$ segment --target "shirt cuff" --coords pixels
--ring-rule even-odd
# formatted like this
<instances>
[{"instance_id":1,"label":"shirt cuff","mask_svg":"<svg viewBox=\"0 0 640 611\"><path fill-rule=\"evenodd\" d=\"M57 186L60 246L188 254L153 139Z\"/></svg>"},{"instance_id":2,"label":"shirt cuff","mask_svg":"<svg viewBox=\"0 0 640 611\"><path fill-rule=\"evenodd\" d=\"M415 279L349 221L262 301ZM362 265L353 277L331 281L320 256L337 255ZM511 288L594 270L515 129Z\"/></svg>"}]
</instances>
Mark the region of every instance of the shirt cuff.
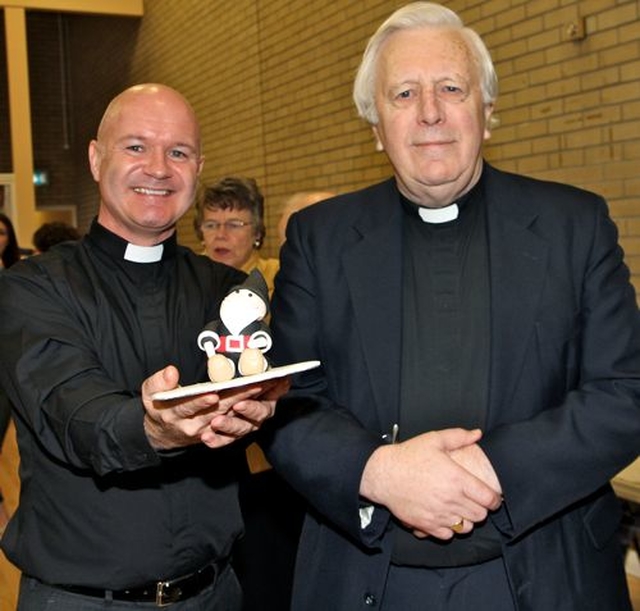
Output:
<instances>
[{"instance_id":1,"label":"shirt cuff","mask_svg":"<svg viewBox=\"0 0 640 611\"><path fill-rule=\"evenodd\" d=\"M359 508L360 524L362 530L365 530L371 523L373 519L374 505L369 505Z\"/></svg>"}]
</instances>

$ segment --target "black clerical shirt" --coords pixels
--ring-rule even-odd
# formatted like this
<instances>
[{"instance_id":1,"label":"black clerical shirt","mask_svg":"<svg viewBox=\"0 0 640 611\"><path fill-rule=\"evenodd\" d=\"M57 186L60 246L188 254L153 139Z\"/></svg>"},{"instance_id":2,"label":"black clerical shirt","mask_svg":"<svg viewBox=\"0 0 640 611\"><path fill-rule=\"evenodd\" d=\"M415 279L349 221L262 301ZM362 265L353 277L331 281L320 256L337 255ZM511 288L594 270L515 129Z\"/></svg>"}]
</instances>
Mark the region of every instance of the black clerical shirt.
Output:
<instances>
[{"instance_id":1,"label":"black clerical shirt","mask_svg":"<svg viewBox=\"0 0 640 611\"><path fill-rule=\"evenodd\" d=\"M206 323L218 317L219 303L230 288L242 281L245 275L178 246L174 235L155 250L158 259L143 263L124 259L130 245L95 222L86 238L21 262L0 278L0 385L6 389L17 412L16 422L21 459L21 502L3 538L2 547L8 558L24 573L49 583L120 589L188 574L218 559L226 558L242 528L236 488L236 467L244 463L241 448L211 450L199 444L183 451L155 452L144 434L140 388L144 378L171 363L179 368L183 385L206 380L206 356L196 345L197 334Z\"/></svg>"},{"instance_id":2,"label":"black clerical shirt","mask_svg":"<svg viewBox=\"0 0 640 611\"><path fill-rule=\"evenodd\" d=\"M419 207L403 198L402 204L405 211L403 223L403 320L400 413L399 429L401 440L432 430L455 427L484 428L487 407L490 320L489 316L490 298L485 202L481 181L457 203L459 215L448 222L434 223L422 220ZM471 535L457 536L452 541L442 542L432 538L420 539L398 526L396 532L393 559L397 564L439 567L473 564L498 556L500 552L498 535L491 523L476 526Z\"/></svg>"}]
</instances>

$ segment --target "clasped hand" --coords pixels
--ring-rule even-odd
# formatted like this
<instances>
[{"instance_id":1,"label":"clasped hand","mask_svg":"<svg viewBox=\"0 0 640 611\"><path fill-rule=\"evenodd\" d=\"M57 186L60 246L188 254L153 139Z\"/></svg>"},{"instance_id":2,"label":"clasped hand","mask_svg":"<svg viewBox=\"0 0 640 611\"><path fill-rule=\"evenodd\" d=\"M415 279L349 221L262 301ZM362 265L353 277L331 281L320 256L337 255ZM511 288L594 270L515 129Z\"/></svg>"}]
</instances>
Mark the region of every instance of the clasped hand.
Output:
<instances>
[{"instance_id":1,"label":"clasped hand","mask_svg":"<svg viewBox=\"0 0 640 611\"><path fill-rule=\"evenodd\" d=\"M365 467L361 483L361 495L373 502L386 506L396 518L419 537L431 536L445 541L455 535L451 525L460 526L458 533L466 533L472 530L475 523L481 522L487 518L488 512L500 507L502 500L502 491L497 477L487 457L477 443L483 434L478 430L471 431L457 428L426 433L397 444L381 446L371 456Z\"/></svg>"},{"instance_id":2,"label":"clasped hand","mask_svg":"<svg viewBox=\"0 0 640 611\"><path fill-rule=\"evenodd\" d=\"M201 443L213 448L222 447L258 429L263 422L274 414L277 399L289 389L289 378L283 378L231 389L217 393L208 393L166 401L152 401L153 393L177 388L180 372L173 366L169 366L149 377L142 385L142 401L146 412L144 423L145 431L151 445L156 449L171 449Z\"/></svg>"}]
</instances>

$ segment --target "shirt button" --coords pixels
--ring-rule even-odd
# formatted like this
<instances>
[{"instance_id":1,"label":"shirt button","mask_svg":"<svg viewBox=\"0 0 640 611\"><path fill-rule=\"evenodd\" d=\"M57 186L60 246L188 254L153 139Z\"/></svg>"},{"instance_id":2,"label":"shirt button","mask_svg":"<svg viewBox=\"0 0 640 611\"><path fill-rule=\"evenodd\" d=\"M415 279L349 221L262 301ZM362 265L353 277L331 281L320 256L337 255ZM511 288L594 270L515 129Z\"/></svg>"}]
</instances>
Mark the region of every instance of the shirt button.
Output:
<instances>
[{"instance_id":1,"label":"shirt button","mask_svg":"<svg viewBox=\"0 0 640 611\"><path fill-rule=\"evenodd\" d=\"M368 593L364 595L364 601L365 605L372 607L376 606L377 601L375 595Z\"/></svg>"}]
</instances>

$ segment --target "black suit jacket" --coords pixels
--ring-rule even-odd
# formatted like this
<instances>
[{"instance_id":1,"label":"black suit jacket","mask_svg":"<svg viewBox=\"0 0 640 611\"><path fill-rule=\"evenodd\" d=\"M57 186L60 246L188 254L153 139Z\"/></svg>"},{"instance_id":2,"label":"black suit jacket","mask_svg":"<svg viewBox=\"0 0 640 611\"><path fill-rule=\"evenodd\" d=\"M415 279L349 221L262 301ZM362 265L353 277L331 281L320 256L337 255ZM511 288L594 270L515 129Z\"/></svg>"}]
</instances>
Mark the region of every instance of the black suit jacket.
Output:
<instances>
[{"instance_id":1,"label":"black suit jacket","mask_svg":"<svg viewBox=\"0 0 640 611\"><path fill-rule=\"evenodd\" d=\"M503 552L518 609L535 611L622 610L630 608L616 538L620 509L607 481L637 456L640 445L640 330L635 295L611 219L603 198L575 188L504 173L486 165L484 171L488 229L491 297L491 346L488 414L481 443L502 482L505 504L492 518L501 532ZM387 513L378 507L372 524L362 531L358 515L360 475L369 455L397 420L401 353L402 211L394 179L308 208L292 216L283 249L272 311L273 356L279 364L319 358L323 368L297 376L291 396L282 401L268 440L271 461L316 508L306 521L299 554L293 609L297 611L353 611L370 608L381 597L390 553L390 541L384 536Z\"/></svg>"}]
</instances>

